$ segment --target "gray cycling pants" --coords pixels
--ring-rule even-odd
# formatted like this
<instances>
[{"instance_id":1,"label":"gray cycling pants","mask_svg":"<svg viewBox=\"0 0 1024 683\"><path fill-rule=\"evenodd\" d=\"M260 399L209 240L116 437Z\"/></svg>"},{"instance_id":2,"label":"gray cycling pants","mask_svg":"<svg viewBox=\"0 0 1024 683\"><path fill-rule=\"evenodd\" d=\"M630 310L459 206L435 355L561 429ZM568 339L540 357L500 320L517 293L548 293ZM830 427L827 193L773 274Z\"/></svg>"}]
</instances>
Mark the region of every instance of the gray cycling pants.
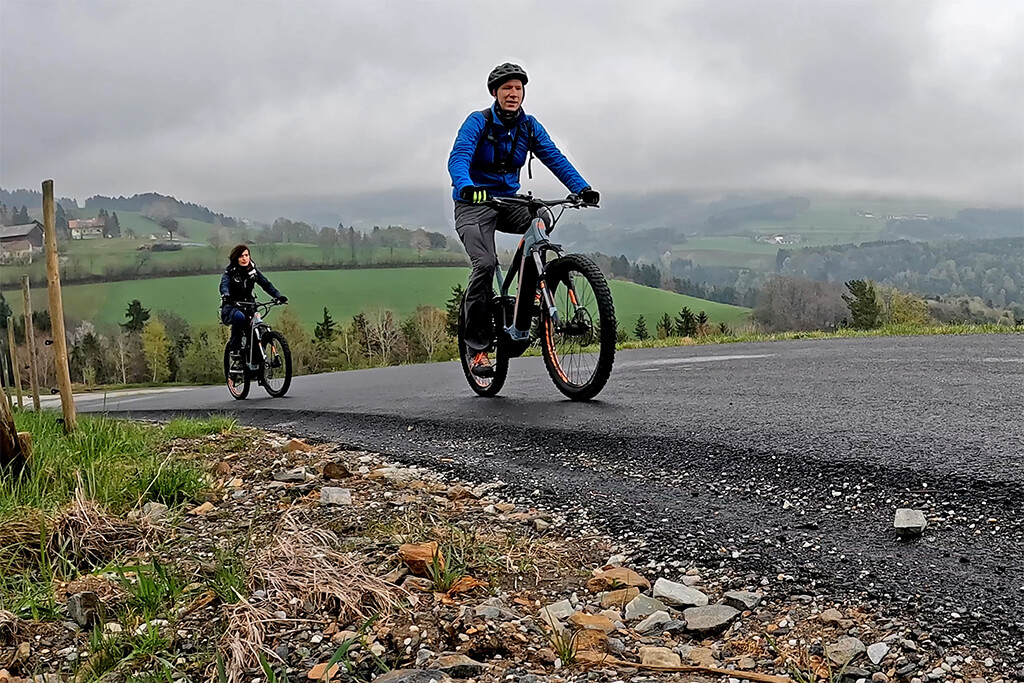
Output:
<instances>
[{"instance_id":1,"label":"gray cycling pants","mask_svg":"<svg viewBox=\"0 0 1024 683\"><path fill-rule=\"evenodd\" d=\"M495 231L513 234L523 234L530 228L530 211L524 207L497 207L456 202L454 212L457 233L465 247L473 268L466 291L464 314L466 322L465 341L468 349L472 354L490 350L493 343L491 305L494 294L493 286L497 261L495 245Z\"/></svg>"}]
</instances>

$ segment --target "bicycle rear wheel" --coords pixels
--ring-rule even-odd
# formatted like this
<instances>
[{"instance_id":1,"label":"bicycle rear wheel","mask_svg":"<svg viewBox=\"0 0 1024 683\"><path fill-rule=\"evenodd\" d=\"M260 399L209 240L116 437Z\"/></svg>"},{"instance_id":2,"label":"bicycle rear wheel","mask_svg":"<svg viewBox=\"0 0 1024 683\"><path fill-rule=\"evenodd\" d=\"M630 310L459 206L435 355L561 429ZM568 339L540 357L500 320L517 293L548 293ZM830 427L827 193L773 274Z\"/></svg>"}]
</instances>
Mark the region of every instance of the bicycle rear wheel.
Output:
<instances>
[{"instance_id":1,"label":"bicycle rear wheel","mask_svg":"<svg viewBox=\"0 0 1024 683\"><path fill-rule=\"evenodd\" d=\"M490 377L478 377L472 373L472 354L466 345L464 336L465 324L464 299L460 306L458 326L458 345L461 365L467 380L472 390L480 396L491 397L497 395L504 385L508 372L509 356L506 346L500 339L495 345L495 350L493 368L494 374Z\"/></svg>"},{"instance_id":2,"label":"bicycle rear wheel","mask_svg":"<svg viewBox=\"0 0 1024 683\"><path fill-rule=\"evenodd\" d=\"M232 397L238 400L246 399L250 389L250 377L244 368L239 372L232 372L230 368L230 355L229 348L226 344L224 351L224 371L227 386Z\"/></svg>"},{"instance_id":3,"label":"bicycle rear wheel","mask_svg":"<svg viewBox=\"0 0 1024 683\"><path fill-rule=\"evenodd\" d=\"M284 396L289 389L292 377L292 362L289 345L283 335L276 331L269 331L263 335L260 343L263 349L264 359L262 370L263 385L267 393L272 397L279 398Z\"/></svg>"},{"instance_id":4,"label":"bicycle rear wheel","mask_svg":"<svg viewBox=\"0 0 1024 683\"><path fill-rule=\"evenodd\" d=\"M582 401L591 399L601 391L609 379L614 361L616 338L616 322L613 302L608 284L600 270L589 258L578 254L568 254L548 264L544 278L547 287L555 303L559 320L557 325L547 311L543 312L542 349L546 367L556 387L570 399Z\"/></svg>"}]
</instances>

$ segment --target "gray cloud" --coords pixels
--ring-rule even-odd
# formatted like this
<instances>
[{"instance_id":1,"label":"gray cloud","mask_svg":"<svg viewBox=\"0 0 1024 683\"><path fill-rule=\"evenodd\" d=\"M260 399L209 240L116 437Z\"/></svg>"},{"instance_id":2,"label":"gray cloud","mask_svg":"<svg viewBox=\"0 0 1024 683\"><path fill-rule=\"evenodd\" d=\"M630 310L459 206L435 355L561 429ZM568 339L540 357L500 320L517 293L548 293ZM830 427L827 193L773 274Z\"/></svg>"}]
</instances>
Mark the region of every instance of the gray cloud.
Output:
<instances>
[{"instance_id":1,"label":"gray cloud","mask_svg":"<svg viewBox=\"0 0 1024 683\"><path fill-rule=\"evenodd\" d=\"M408 188L444 190L449 184L444 165L454 134L468 112L488 105L484 76L496 62L518 60L532 73L526 103L594 185L608 194L616 191L780 189L912 193L982 201L1021 202L1024 185L1024 6L1014 0L965 3L948 0L931 2L766 0L689 2L543 1L508 4L469 2L232 2L64 2L0 0L0 184L36 188L41 178L54 177L60 195L123 194L154 190L225 208L251 198L340 195ZM554 191L558 186L542 171L533 188Z\"/></svg>"}]
</instances>

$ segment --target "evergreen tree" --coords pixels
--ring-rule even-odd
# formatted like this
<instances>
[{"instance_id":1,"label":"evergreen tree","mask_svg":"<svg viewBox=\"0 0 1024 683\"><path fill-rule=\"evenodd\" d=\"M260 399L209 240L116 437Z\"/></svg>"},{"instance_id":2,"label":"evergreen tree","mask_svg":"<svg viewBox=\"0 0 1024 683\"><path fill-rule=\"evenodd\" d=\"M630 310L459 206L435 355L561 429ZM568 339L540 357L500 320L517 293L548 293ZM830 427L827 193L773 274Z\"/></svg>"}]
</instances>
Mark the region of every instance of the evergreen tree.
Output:
<instances>
[{"instance_id":1,"label":"evergreen tree","mask_svg":"<svg viewBox=\"0 0 1024 683\"><path fill-rule=\"evenodd\" d=\"M849 294L843 294L842 298L846 303L850 311L852 320L852 326L857 329L872 329L881 325L881 308L873 282L869 280L853 280L845 283L845 287L849 290Z\"/></svg>"},{"instance_id":2,"label":"evergreen tree","mask_svg":"<svg viewBox=\"0 0 1024 683\"><path fill-rule=\"evenodd\" d=\"M71 238L67 217L62 205L58 203L55 209L55 225L57 238L60 240L67 240Z\"/></svg>"},{"instance_id":3,"label":"evergreen tree","mask_svg":"<svg viewBox=\"0 0 1024 683\"><path fill-rule=\"evenodd\" d=\"M683 307L675 321L675 331L678 336L685 337L694 337L697 333L697 321L696 317L688 307Z\"/></svg>"},{"instance_id":4,"label":"evergreen tree","mask_svg":"<svg viewBox=\"0 0 1024 683\"><path fill-rule=\"evenodd\" d=\"M458 322L464 294L464 289L463 284L459 283L452 287L452 296L446 301L447 331L450 337L457 338L458 334Z\"/></svg>"},{"instance_id":5,"label":"evergreen tree","mask_svg":"<svg viewBox=\"0 0 1024 683\"><path fill-rule=\"evenodd\" d=\"M706 336L710 331L709 319L706 313L702 310L697 314L696 321L697 327L696 332L701 336Z\"/></svg>"},{"instance_id":6,"label":"evergreen tree","mask_svg":"<svg viewBox=\"0 0 1024 683\"><path fill-rule=\"evenodd\" d=\"M645 341L651 337L647 329L645 319L643 315L640 315L637 320L634 331L634 333L638 340Z\"/></svg>"},{"instance_id":7,"label":"evergreen tree","mask_svg":"<svg viewBox=\"0 0 1024 683\"><path fill-rule=\"evenodd\" d=\"M333 340L336 334L336 324L330 315L327 307L323 307L323 319L315 325L314 336L317 341L325 344Z\"/></svg>"},{"instance_id":8,"label":"evergreen tree","mask_svg":"<svg viewBox=\"0 0 1024 683\"><path fill-rule=\"evenodd\" d=\"M658 337L662 339L672 336L673 328L672 320L669 314L665 313L659 321L656 329Z\"/></svg>"},{"instance_id":9,"label":"evergreen tree","mask_svg":"<svg viewBox=\"0 0 1024 683\"><path fill-rule=\"evenodd\" d=\"M134 299L129 304L126 313L127 322L121 324L121 326L126 332L133 333L141 332L150 317L150 310L144 308L138 299Z\"/></svg>"}]
</instances>

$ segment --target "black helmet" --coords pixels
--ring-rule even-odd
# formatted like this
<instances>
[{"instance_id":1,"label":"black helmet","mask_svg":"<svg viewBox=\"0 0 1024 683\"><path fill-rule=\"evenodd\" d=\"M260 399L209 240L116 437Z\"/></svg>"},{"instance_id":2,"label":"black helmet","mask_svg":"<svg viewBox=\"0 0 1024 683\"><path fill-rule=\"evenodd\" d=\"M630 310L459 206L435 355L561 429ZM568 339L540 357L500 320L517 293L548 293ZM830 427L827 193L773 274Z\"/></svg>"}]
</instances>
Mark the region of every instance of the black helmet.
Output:
<instances>
[{"instance_id":1,"label":"black helmet","mask_svg":"<svg viewBox=\"0 0 1024 683\"><path fill-rule=\"evenodd\" d=\"M508 80L513 79L520 79L525 87L528 81L528 77L524 69L518 65L511 63L504 63L494 68L490 73L487 80L488 92L493 94L495 90Z\"/></svg>"}]
</instances>

